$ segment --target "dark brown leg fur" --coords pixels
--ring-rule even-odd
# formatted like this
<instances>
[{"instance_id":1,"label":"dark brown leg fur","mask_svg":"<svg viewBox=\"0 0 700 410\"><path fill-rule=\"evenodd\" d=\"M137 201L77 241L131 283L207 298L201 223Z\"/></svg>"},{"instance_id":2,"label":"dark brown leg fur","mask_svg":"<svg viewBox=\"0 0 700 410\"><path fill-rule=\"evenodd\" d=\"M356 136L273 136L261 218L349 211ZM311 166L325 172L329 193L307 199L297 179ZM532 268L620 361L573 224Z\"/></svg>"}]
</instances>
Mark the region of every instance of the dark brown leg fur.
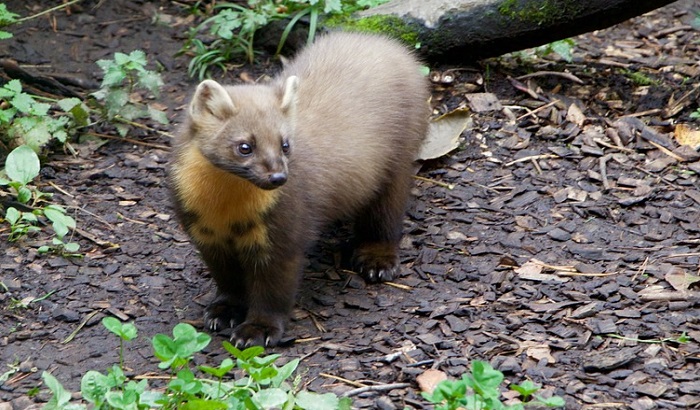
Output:
<instances>
[{"instance_id":1,"label":"dark brown leg fur","mask_svg":"<svg viewBox=\"0 0 700 410\"><path fill-rule=\"evenodd\" d=\"M277 344L282 336L287 321L293 308L297 291L301 268L302 252L300 251L295 254L288 254L269 262L263 266L252 267L247 271L248 297L248 309L245 321L236 327L231 337L237 347L247 347L252 345L273 346Z\"/></svg>"},{"instance_id":2,"label":"dark brown leg fur","mask_svg":"<svg viewBox=\"0 0 700 410\"><path fill-rule=\"evenodd\" d=\"M246 291L246 285L243 274L243 268L236 260L235 256L227 255L222 249L212 249L201 247L201 253L217 286L217 293L215 298L207 307L205 311L205 325L211 330L215 331L235 326L244 320L247 312Z\"/></svg>"},{"instance_id":3,"label":"dark brown leg fur","mask_svg":"<svg viewBox=\"0 0 700 410\"><path fill-rule=\"evenodd\" d=\"M298 284L302 251L288 253L282 257L267 257L257 252L242 262L238 261L235 255L224 256L220 253L202 250L202 254L218 287L217 296L207 308L205 314L207 325L213 330L234 327L231 339L237 347L247 347L255 345L266 346L274 346L279 342L291 311L293 307Z\"/></svg>"},{"instance_id":4,"label":"dark brown leg fur","mask_svg":"<svg viewBox=\"0 0 700 410\"><path fill-rule=\"evenodd\" d=\"M390 281L395 277L399 270L398 255L398 246L401 238L402 222L410 187L409 182L404 178L396 178L387 184L374 201L360 213L355 223L355 239L357 244L353 258L355 269L370 283Z\"/></svg>"}]
</instances>

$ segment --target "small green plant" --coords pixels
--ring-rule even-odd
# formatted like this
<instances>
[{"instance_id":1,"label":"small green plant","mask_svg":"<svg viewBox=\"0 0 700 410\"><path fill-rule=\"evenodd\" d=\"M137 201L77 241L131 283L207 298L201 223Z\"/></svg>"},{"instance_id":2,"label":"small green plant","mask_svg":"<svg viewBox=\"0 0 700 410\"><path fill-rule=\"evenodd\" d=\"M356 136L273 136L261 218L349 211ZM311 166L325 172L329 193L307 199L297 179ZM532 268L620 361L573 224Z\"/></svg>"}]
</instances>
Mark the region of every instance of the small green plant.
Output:
<instances>
[{"instance_id":1,"label":"small green plant","mask_svg":"<svg viewBox=\"0 0 700 410\"><path fill-rule=\"evenodd\" d=\"M243 54L251 64L255 57L254 41L256 32L272 22L288 18L289 21L281 36L277 50L278 55L284 45L289 34L296 24L304 17L308 17L309 25L308 43L312 42L318 27L320 16L343 15L384 3L389 0L248 0L248 7L233 3L222 3L213 8L219 11L213 16L208 18L190 31L188 39L180 53L190 52L194 55L188 67L189 76L203 79L213 66L226 72L226 64ZM198 37L206 32L211 38L208 42Z\"/></svg>"},{"instance_id":2,"label":"small green plant","mask_svg":"<svg viewBox=\"0 0 700 410\"><path fill-rule=\"evenodd\" d=\"M535 54L540 57L544 57L553 53L557 54L564 60L570 64L573 60L573 50L576 44L574 40L569 38L557 41L535 48Z\"/></svg>"},{"instance_id":3,"label":"small green plant","mask_svg":"<svg viewBox=\"0 0 700 410\"><path fill-rule=\"evenodd\" d=\"M9 25L13 24L17 22L18 15L9 11L4 3L0 3L0 28L3 28ZM11 38L13 34L3 30L0 30L0 40Z\"/></svg>"},{"instance_id":4,"label":"small green plant","mask_svg":"<svg viewBox=\"0 0 700 410\"><path fill-rule=\"evenodd\" d=\"M350 399L340 399L333 394L318 394L299 389L299 377L289 382L300 361L295 359L280 367L274 364L281 355L263 356L264 350L261 346L240 350L224 341L224 348L234 357L224 359L219 367L199 366L195 368L192 364L193 357L210 343L211 336L196 331L191 325L180 323L173 328L172 337L160 333L151 339L156 358L161 360L159 367L170 372L170 379L164 389L151 390L146 379L139 381L129 380L123 372L122 344L136 338L137 331L133 324L124 324L113 318L104 318L102 324L120 338L120 365L114 365L105 374L92 370L88 371L81 380L81 397L95 409L145 409L150 408L173 409L234 409L247 410L279 408L292 410L333 409L343 410L350 409ZM52 374L44 372L41 377L53 395L44 409L53 410L81 410L89 408L83 403L71 403L71 395ZM243 372L243 377L236 380L224 380L236 368ZM196 376L197 371L214 379Z\"/></svg>"},{"instance_id":5,"label":"small green plant","mask_svg":"<svg viewBox=\"0 0 700 410\"><path fill-rule=\"evenodd\" d=\"M39 158L32 148L25 144L14 149L8 156L5 163L5 173L9 179L0 178L0 186L8 186L15 192L18 206L26 210L21 211L14 207L8 207L5 212L4 220L10 224L10 241L16 241L30 233L40 231L37 225L40 221L39 218L43 216L51 223L55 236L52 240L52 246L43 246L39 248L39 252L46 252L54 250L60 253L74 254L80 248L77 243L67 242L66 238L70 229L74 229L76 225L75 220L67 214L65 208L52 204L42 206L43 199L51 198L51 194L41 192L36 188L29 185L39 174L40 168Z\"/></svg>"},{"instance_id":6,"label":"small green plant","mask_svg":"<svg viewBox=\"0 0 700 410\"><path fill-rule=\"evenodd\" d=\"M700 108L697 108L696 110L690 113L689 118L696 120L700 119Z\"/></svg>"},{"instance_id":7,"label":"small green plant","mask_svg":"<svg viewBox=\"0 0 700 410\"><path fill-rule=\"evenodd\" d=\"M626 69L622 69L621 73L631 80L635 85L640 86L659 85L660 81L651 77L648 75L640 71L634 71Z\"/></svg>"},{"instance_id":8,"label":"small green plant","mask_svg":"<svg viewBox=\"0 0 700 410\"><path fill-rule=\"evenodd\" d=\"M108 330L119 337L120 346L119 349L119 361L120 367L124 368L124 357L123 352L124 342L133 340L137 335L137 330L133 323L122 324L117 318L106 316L102 321L103 326Z\"/></svg>"},{"instance_id":9,"label":"small green plant","mask_svg":"<svg viewBox=\"0 0 700 410\"><path fill-rule=\"evenodd\" d=\"M470 372L463 375L462 379L456 381L446 380L440 382L432 393L423 393L423 398L436 405L435 410L454 410L458 409L473 410L522 410L528 405L541 405L549 407L563 407L565 403L561 397L555 396L545 399L535 394L540 388L530 381L526 381L519 385L510 385L511 389L519 393L524 404L504 405L500 399L501 393L499 388L504 378L503 373L491 367L488 363L480 361L473 361Z\"/></svg>"},{"instance_id":10,"label":"small green plant","mask_svg":"<svg viewBox=\"0 0 700 410\"><path fill-rule=\"evenodd\" d=\"M31 147L34 151L38 152L50 142L54 140L65 143L69 134L73 133L77 127L87 125L88 116L87 109L78 98L69 98L55 101L62 111L71 115L63 115L51 116L48 111L52 108L51 104L37 101L32 95L23 92L22 86L19 80L11 80L0 89L0 130L0 134L5 136L5 142L19 145L25 144Z\"/></svg>"},{"instance_id":11,"label":"small green plant","mask_svg":"<svg viewBox=\"0 0 700 410\"><path fill-rule=\"evenodd\" d=\"M113 60L98 60L97 64L102 69L104 74L100 89L91 95L101 103L96 106L102 118L114 124L120 135L125 136L128 132L134 120L149 118L163 124L169 124L165 113L149 105L135 101L132 97L135 92L142 89L158 97L163 82L161 76L156 72L146 69L147 61L145 53L139 49L127 54L119 52L115 53Z\"/></svg>"}]
</instances>

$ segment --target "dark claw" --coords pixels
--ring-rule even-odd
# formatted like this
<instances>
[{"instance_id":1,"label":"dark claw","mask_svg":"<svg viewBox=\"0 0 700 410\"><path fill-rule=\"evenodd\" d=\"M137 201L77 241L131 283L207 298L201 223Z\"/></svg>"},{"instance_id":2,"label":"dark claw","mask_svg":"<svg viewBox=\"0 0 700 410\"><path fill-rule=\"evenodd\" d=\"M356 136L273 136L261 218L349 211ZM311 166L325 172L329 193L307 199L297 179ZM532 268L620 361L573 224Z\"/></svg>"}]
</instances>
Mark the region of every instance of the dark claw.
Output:
<instances>
[{"instance_id":1,"label":"dark claw","mask_svg":"<svg viewBox=\"0 0 700 410\"><path fill-rule=\"evenodd\" d=\"M241 321L245 310L238 306L228 303L228 299L222 296L218 296L205 310L204 318L205 324L212 332L217 332L229 328L233 328Z\"/></svg>"},{"instance_id":2,"label":"dark claw","mask_svg":"<svg viewBox=\"0 0 700 410\"><path fill-rule=\"evenodd\" d=\"M380 251L370 248L361 248L356 251L353 259L355 268L368 283L374 283L392 281L399 271L398 260L395 253L390 250L388 251L384 248L379 248Z\"/></svg>"},{"instance_id":3,"label":"dark claw","mask_svg":"<svg viewBox=\"0 0 700 410\"><path fill-rule=\"evenodd\" d=\"M373 267L368 269L364 267L360 267L359 272L365 279L369 283L377 283L390 281L394 279L398 271L397 265L392 267Z\"/></svg>"},{"instance_id":4,"label":"dark claw","mask_svg":"<svg viewBox=\"0 0 700 410\"><path fill-rule=\"evenodd\" d=\"M237 348L246 348L252 346L258 346L271 347L276 346L283 333L283 330L281 326L251 323L244 322L235 328L231 336L231 340L234 341Z\"/></svg>"}]
</instances>

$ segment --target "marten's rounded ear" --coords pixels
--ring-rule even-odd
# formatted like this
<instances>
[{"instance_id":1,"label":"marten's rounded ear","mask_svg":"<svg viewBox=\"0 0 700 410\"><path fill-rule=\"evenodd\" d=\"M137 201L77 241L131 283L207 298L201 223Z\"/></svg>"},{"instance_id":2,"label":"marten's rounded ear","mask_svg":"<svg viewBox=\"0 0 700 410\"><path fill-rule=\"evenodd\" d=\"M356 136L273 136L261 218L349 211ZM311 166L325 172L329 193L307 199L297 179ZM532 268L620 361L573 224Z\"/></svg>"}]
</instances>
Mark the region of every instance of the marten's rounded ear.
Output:
<instances>
[{"instance_id":1,"label":"marten's rounded ear","mask_svg":"<svg viewBox=\"0 0 700 410\"><path fill-rule=\"evenodd\" d=\"M202 117L213 116L220 120L224 120L229 117L235 114L237 110L228 92L218 82L211 80L204 80L198 86L189 107L189 113L195 119L201 119Z\"/></svg>"},{"instance_id":2,"label":"marten's rounded ear","mask_svg":"<svg viewBox=\"0 0 700 410\"><path fill-rule=\"evenodd\" d=\"M286 79L284 86L284 91L282 99L281 106L282 111L286 112L296 104L297 93L299 85L299 78L295 76L291 76Z\"/></svg>"}]
</instances>

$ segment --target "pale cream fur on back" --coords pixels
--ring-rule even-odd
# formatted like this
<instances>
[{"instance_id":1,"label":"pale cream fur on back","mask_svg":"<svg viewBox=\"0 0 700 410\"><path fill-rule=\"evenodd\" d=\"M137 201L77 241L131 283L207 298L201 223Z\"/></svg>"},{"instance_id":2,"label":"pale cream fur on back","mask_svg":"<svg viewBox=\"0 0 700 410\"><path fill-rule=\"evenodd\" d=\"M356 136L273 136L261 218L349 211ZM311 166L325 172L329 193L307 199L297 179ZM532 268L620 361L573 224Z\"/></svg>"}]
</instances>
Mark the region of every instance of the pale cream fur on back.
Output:
<instances>
[{"instance_id":1,"label":"pale cream fur on back","mask_svg":"<svg viewBox=\"0 0 700 410\"><path fill-rule=\"evenodd\" d=\"M392 168L396 166L405 167L412 162L425 136L428 112L426 79L422 76L415 58L401 45L381 37L349 33L335 33L318 40L295 57L278 77L280 83L293 74L299 78L295 131L293 141L294 155L306 162L303 167L314 171L310 176L319 188L312 191L321 195L317 200L328 208L338 208L338 204L350 205L347 209L359 207L381 186L388 173L407 171ZM325 209L326 213L333 214L335 209Z\"/></svg>"}]
</instances>

